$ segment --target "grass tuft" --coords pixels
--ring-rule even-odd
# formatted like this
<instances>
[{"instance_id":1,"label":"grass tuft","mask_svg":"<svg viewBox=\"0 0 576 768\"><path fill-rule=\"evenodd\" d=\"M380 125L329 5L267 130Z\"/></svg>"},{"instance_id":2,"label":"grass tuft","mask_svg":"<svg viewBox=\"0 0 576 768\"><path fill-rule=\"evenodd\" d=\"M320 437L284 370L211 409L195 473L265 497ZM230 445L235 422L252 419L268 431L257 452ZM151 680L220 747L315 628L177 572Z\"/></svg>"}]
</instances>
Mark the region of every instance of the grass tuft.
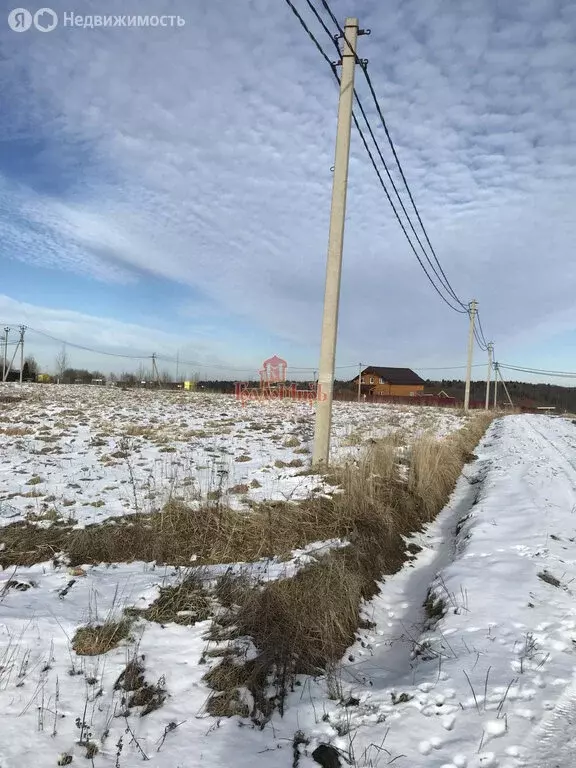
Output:
<instances>
[{"instance_id":1,"label":"grass tuft","mask_svg":"<svg viewBox=\"0 0 576 768\"><path fill-rule=\"evenodd\" d=\"M90 625L78 628L72 641L72 648L79 655L87 655L91 656L104 654L117 646L121 641L129 636L131 624L128 620L116 622L107 622L101 625Z\"/></svg>"},{"instance_id":2,"label":"grass tuft","mask_svg":"<svg viewBox=\"0 0 576 768\"><path fill-rule=\"evenodd\" d=\"M182 625L189 626L209 618L213 611L211 602L208 595L205 591L201 582L192 576L187 576L178 584L174 586L161 587L159 597L146 609L141 610L133 609L128 610L129 615L138 615L150 621L162 624L173 622Z\"/></svg>"}]
</instances>

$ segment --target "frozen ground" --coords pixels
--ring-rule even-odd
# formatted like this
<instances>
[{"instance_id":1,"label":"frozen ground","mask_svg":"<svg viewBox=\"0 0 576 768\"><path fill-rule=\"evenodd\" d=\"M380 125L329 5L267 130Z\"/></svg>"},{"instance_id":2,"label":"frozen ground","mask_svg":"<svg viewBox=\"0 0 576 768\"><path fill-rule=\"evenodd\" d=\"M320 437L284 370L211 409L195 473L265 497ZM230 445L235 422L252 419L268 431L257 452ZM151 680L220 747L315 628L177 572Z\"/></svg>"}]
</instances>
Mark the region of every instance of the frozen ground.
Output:
<instances>
[{"instance_id":1,"label":"frozen ground","mask_svg":"<svg viewBox=\"0 0 576 768\"><path fill-rule=\"evenodd\" d=\"M211 647L204 638L209 622L201 622L192 627L136 622L130 640L103 656L77 657L69 643L78 625L118 614L125 605L146 606L157 596L159 585L176 579L176 572L142 564L93 567L74 577L64 568L48 564L2 573L5 588L0 591L0 764L2 768L55 767L60 755L74 755L73 764L91 764L78 742L85 723L99 750L92 765L132 768L145 760L160 768L289 768L294 764L293 737L298 729L310 743L300 745L299 768L312 768L311 752L320 742L333 743L354 766L395 766L437 768L572 768L574 761L576 613L574 595L576 572L576 427L570 421L539 416L509 416L494 423L476 452L479 460L467 465L448 506L417 540L422 549L417 558L383 584L381 593L363 611L376 626L359 634L357 643L348 650L341 666L342 703L328 698L325 681L306 678L289 699L285 718L276 717L261 731L236 718L219 720L206 716L203 709L209 691L201 679L212 661L205 654ZM159 679L168 696L161 708L142 717L136 707L128 714L114 683L134 653L144 656L145 679L155 685ZM431 584L436 597L427 613L421 608Z\"/></svg>"},{"instance_id":2,"label":"frozen ground","mask_svg":"<svg viewBox=\"0 0 576 768\"><path fill-rule=\"evenodd\" d=\"M333 680L305 678L289 698L284 718L275 715L262 731L237 718L215 720L204 711L209 692L202 678L214 662L206 636L209 620L187 626L135 620L126 639L106 654L79 657L71 647L78 626L121 618L126 607L146 608L157 597L160 587L177 582L180 572L140 562L74 569L50 563L0 572L0 767L5 768L47 767L60 763L131 768L144 762L160 768L291 768L313 768L311 753L322 742L339 749L342 765L377 768L390 764L415 768L573 768L576 745L576 613L574 597L576 574L576 425L566 419L524 415L497 419L476 451L478 459L465 468L448 506L415 541L423 550L383 586L380 594L363 609L373 628L360 631ZM192 481L214 489L203 463L229 449L227 485L267 478L255 492L286 493L290 482L311 480L291 475L298 469L274 466L277 459L287 463L309 445L313 411L308 404L240 405L230 398L183 394L124 393L105 390L49 387L25 389L30 398L3 408L0 442L3 509L21 517L66 500L80 522L145 506L145 480L153 475L157 494L146 502L152 506L181 485L183 456ZM336 404L336 454L343 459L355 457L365 440L401 427L408 435L430 429L442 434L462 424L459 416L445 412ZM146 715L116 684L128 660L141 659L146 682L164 691L162 706ZM342 542L325 542L296 553L289 562L264 561L244 567L254 579L289 578L303 562ZM228 565L200 569L199 576L209 582ZM104 506L83 507L86 500L104 500ZM295 437L300 445L282 446L286 438ZM250 462L233 462L236 455L250 455ZM296 732L302 732L302 744L292 746ZM118 451L129 456L107 458Z\"/></svg>"},{"instance_id":3,"label":"frozen ground","mask_svg":"<svg viewBox=\"0 0 576 768\"><path fill-rule=\"evenodd\" d=\"M159 508L171 496L194 503L222 493L230 505L243 509L250 501L296 499L334 490L315 475L302 474L309 463L315 406L302 402L240 403L230 396L182 392L151 392L89 386L0 386L0 395L25 395L21 402L0 403L0 525L26 517L70 517L81 525L116 515ZM462 426L465 417L444 409L348 403L334 403L332 459L341 461L354 459L367 441L401 429L407 439L427 430L441 436Z\"/></svg>"}]
</instances>

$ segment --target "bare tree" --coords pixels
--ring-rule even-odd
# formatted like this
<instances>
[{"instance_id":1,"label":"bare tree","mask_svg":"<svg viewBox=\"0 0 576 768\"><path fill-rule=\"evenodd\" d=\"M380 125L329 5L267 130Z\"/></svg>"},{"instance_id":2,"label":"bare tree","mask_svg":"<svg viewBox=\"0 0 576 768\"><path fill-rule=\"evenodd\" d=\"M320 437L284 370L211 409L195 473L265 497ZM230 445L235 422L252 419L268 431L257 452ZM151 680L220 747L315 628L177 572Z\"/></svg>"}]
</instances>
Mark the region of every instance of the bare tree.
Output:
<instances>
[{"instance_id":1,"label":"bare tree","mask_svg":"<svg viewBox=\"0 0 576 768\"><path fill-rule=\"evenodd\" d=\"M39 372L39 367L34 355L30 355L25 358L24 364L27 368L28 371L31 376L36 376Z\"/></svg>"},{"instance_id":2,"label":"bare tree","mask_svg":"<svg viewBox=\"0 0 576 768\"><path fill-rule=\"evenodd\" d=\"M57 374L58 378L62 379L65 371L68 369L69 365L68 355L67 354L65 345L63 345L61 350L56 357L55 361Z\"/></svg>"}]
</instances>

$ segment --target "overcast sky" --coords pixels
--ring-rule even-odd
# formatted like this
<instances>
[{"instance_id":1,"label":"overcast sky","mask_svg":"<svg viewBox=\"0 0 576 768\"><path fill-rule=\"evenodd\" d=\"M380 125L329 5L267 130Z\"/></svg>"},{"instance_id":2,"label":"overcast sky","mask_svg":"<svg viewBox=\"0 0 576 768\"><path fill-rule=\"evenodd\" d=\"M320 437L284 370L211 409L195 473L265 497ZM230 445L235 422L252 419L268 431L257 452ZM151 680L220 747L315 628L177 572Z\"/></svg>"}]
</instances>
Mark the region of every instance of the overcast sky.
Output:
<instances>
[{"instance_id":1,"label":"overcast sky","mask_svg":"<svg viewBox=\"0 0 576 768\"><path fill-rule=\"evenodd\" d=\"M265 358L277 353L294 368L317 368L320 333L338 92L333 77L283 0L122 0L51 1L61 20L54 31L14 33L2 20L0 147L0 323L25 324L74 343L120 354L174 356L177 352L201 375L249 376ZM354 14L373 34L358 39L407 177L442 266L462 300L478 299L486 337L495 341L498 360L543 368L576 370L576 205L576 4L571 0L398 0L332 1L338 19ZM465 365L468 317L452 312L431 288L403 237L357 135L352 141L337 359L339 367L358 363L409 366L428 376L459 377L463 370L432 372L427 367ZM176 14L186 21L180 28L63 28L63 11L79 14ZM132 361L90 354L68 347L71 364L110 371L134 368ZM59 344L30 331L28 349L50 370ZM334 51L302 0L294 0L333 58ZM370 96L359 70L356 85L368 109ZM339 368L338 377L353 377L354 369ZM376 131L389 159L383 130ZM476 349L475 363L484 363L485 355Z\"/></svg>"}]
</instances>

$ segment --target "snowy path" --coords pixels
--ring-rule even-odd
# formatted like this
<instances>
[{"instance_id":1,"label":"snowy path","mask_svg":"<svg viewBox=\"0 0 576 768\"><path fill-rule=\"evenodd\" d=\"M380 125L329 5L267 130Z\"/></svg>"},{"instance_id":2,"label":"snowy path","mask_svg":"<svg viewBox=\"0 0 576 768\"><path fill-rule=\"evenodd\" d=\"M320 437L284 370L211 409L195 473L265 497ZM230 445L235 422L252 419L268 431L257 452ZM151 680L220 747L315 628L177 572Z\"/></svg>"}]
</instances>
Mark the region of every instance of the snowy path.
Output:
<instances>
[{"instance_id":1,"label":"snowy path","mask_svg":"<svg viewBox=\"0 0 576 768\"><path fill-rule=\"evenodd\" d=\"M496 422L478 448L479 460L465 468L450 504L417 542L424 548L416 560L384 584L381 594L367 607L366 616L377 624L375 629L363 632L344 660L345 696L360 700L357 707L333 707L328 720L341 735L332 737L332 743L347 754L352 744L357 766L384 765L393 758L395 766L438 768L573 768L576 764L576 598L576 426L568 420L537 416L511 416ZM431 620L427 630L422 605L430 582L444 603L445 616ZM326 741L325 722L309 729ZM300 724L312 715L299 705L297 720Z\"/></svg>"}]
</instances>

